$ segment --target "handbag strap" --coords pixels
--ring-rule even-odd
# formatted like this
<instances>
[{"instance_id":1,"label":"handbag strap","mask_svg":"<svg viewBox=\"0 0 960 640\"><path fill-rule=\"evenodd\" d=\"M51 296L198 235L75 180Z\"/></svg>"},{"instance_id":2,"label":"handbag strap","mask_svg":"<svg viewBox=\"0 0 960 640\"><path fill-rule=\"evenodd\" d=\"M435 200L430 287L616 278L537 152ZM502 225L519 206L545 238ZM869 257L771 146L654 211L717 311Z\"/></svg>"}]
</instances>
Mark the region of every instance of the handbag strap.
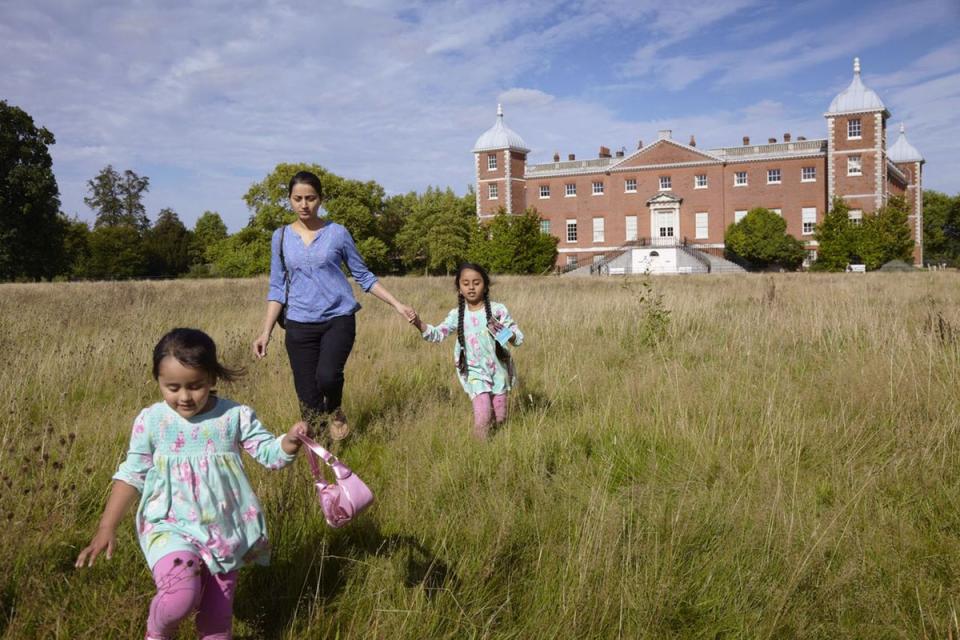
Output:
<instances>
[{"instance_id":1,"label":"handbag strap","mask_svg":"<svg viewBox=\"0 0 960 640\"><path fill-rule=\"evenodd\" d=\"M279 257L284 276L285 292L284 304L288 303L290 283L289 273L286 266L283 247L286 225L281 226L280 244L279 251Z\"/></svg>"},{"instance_id":2,"label":"handbag strap","mask_svg":"<svg viewBox=\"0 0 960 640\"><path fill-rule=\"evenodd\" d=\"M314 478L319 480L323 478L322 472L317 462L317 458L323 459L325 463L329 466L338 461L335 456L319 444L307 436L302 435L298 438L307 448L307 456Z\"/></svg>"}]
</instances>

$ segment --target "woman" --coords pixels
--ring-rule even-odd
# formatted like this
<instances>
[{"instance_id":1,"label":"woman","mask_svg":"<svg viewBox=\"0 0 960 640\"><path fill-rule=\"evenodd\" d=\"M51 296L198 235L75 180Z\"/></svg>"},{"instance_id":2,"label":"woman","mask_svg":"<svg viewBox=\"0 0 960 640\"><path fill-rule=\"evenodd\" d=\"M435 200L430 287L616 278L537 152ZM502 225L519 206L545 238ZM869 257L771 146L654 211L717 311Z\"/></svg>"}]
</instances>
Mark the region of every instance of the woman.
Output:
<instances>
[{"instance_id":1,"label":"woman","mask_svg":"<svg viewBox=\"0 0 960 640\"><path fill-rule=\"evenodd\" d=\"M285 302L285 342L304 419L316 430L321 429L329 416L329 438L340 441L348 435L349 427L341 408L345 365L355 340L355 314L360 307L340 266L344 262L355 280L363 289L391 306L411 323L416 316L414 310L396 299L377 279L364 263L349 232L343 226L317 216L324 195L320 179L313 173L301 171L290 180L288 195L297 220L273 233L269 294L261 331L252 346L255 358L264 358L272 331ZM290 283L285 282L285 271Z\"/></svg>"}]
</instances>

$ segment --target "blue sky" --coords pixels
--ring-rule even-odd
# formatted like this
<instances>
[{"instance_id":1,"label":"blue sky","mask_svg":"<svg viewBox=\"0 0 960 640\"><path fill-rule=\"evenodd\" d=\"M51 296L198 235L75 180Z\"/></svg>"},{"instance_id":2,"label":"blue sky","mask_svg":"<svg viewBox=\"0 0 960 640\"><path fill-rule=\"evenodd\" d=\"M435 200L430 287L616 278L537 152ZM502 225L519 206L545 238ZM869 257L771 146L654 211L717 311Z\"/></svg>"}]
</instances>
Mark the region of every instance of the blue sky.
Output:
<instances>
[{"instance_id":1,"label":"blue sky","mask_svg":"<svg viewBox=\"0 0 960 640\"><path fill-rule=\"evenodd\" d=\"M0 98L24 109L57 137L52 151L64 212L91 221L94 215L83 202L87 181L108 164L149 176L152 186L145 202L152 220L162 207L172 207L190 227L203 210L219 211L232 232L244 226L249 215L241 196L279 162L315 162L342 176L379 182L390 194L448 185L461 194L473 180L472 144L494 121L498 101L504 105L506 123L531 147L530 162L546 161L556 152L594 158L600 145L631 150L665 128L685 143L693 133L700 147L737 145L745 134L762 141L788 132L813 138L825 136L824 110L852 78L852 57L861 57L864 83L878 92L891 112L890 143L896 140L899 122L906 122L908 139L927 158L925 186L955 194L960 192L960 8L958 0L811 2L597 0L531 2L344 0L311 4L264 0L232 2L0 0Z\"/></svg>"}]
</instances>

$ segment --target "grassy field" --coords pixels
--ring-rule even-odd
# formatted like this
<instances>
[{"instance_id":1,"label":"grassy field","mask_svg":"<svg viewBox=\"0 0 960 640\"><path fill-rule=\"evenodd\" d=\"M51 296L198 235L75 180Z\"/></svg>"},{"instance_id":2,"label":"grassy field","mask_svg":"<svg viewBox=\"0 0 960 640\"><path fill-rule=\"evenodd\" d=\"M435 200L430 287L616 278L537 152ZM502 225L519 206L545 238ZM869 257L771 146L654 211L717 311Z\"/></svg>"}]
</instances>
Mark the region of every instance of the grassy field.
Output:
<instances>
[{"instance_id":1,"label":"grassy field","mask_svg":"<svg viewBox=\"0 0 960 640\"><path fill-rule=\"evenodd\" d=\"M960 276L954 273L901 274L691 277L644 280L503 277L494 281L493 298L505 302L527 336L516 353L522 385L511 395L511 421L487 443L470 438L471 404L455 380L450 343L428 345L384 305L364 295L357 344L348 366L345 408L357 432L340 453L373 487L379 503L349 528L331 531L314 503L306 461L277 473L246 465L266 510L274 547L274 564L243 572L234 614L237 638L960 638ZM201 327L215 338L227 363L248 366L246 379L220 389L222 395L250 404L273 431L285 430L298 416L280 329L267 360L252 363L248 350L261 314L266 280L0 286L0 632L4 638L139 638L154 589L128 518L114 559L78 573L72 561L92 535L137 411L160 398L148 369L152 345L173 326ZM450 279L386 279L387 287L436 323L455 302Z\"/></svg>"}]
</instances>

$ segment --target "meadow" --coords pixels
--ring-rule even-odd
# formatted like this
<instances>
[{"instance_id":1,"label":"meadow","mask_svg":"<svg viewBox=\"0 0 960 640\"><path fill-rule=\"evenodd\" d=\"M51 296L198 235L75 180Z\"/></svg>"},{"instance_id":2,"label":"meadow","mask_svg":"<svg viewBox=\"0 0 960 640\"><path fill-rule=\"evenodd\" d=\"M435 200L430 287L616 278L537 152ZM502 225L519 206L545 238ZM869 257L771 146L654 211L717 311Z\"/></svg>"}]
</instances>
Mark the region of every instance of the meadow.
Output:
<instances>
[{"instance_id":1,"label":"meadow","mask_svg":"<svg viewBox=\"0 0 960 640\"><path fill-rule=\"evenodd\" d=\"M362 294L357 344L348 365L345 409L356 431L339 452L373 488L379 502L359 520L341 531L328 528L316 506L306 461L273 473L248 460L246 467L267 512L274 552L273 565L243 571L235 609L236 638L545 638L960 638L960 274L943 273L738 275L649 279L495 278L492 298L505 302L527 336L516 355L521 383L512 395L510 423L486 443L470 437L471 407L454 376L451 342L431 346L382 303ZM72 562L94 532L137 411L160 398L150 374L150 349L173 326L203 327L218 342L224 361L248 367L245 379L219 388L222 395L250 404L274 432L284 431L299 417L279 328L265 360L254 363L248 351L261 317L266 280L15 284L0 287L0 638L141 638L153 585L127 517L114 558L78 572ZM455 303L451 278L394 278L384 283L430 322L439 322Z\"/></svg>"}]
</instances>

